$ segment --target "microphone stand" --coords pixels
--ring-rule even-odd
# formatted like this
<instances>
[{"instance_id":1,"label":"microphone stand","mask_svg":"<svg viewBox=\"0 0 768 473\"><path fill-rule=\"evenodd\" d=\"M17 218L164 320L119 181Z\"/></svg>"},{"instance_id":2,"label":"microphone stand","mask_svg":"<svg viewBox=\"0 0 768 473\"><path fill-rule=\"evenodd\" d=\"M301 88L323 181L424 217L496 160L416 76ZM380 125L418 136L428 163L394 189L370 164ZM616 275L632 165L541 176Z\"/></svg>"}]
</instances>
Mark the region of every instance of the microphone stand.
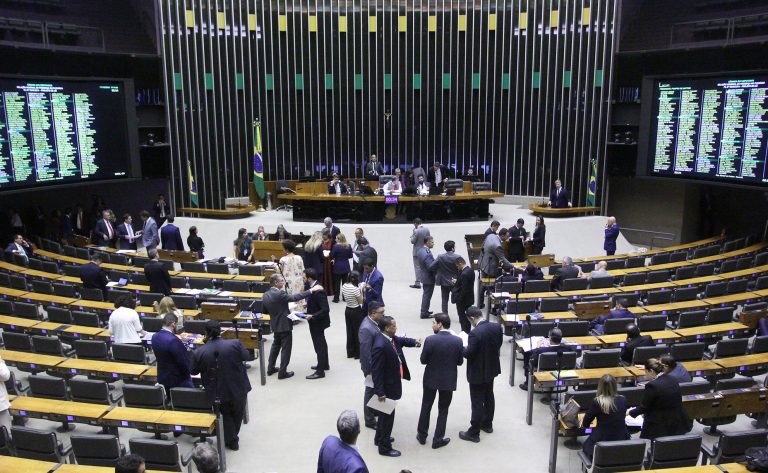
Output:
<instances>
[{"instance_id":1,"label":"microphone stand","mask_svg":"<svg viewBox=\"0 0 768 473\"><path fill-rule=\"evenodd\" d=\"M223 418L221 415L221 400L219 392L218 380L219 374L219 352L214 350L214 366L207 371L213 388L214 403L213 404L214 414L216 418L217 442L217 447L219 452L220 464L220 471L225 472L226 470L226 461L224 433Z\"/></svg>"},{"instance_id":2,"label":"microphone stand","mask_svg":"<svg viewBox=\"0 0 768 473\"><path fill-rule=\"evenodd\" d=\"M560 418L560 396L558 392L555 397L551 399L550 406L550 411L552 416L550 440L550 444L549 473L555 473L556 469L557 455L557 448ZM555 390L560 386L560 376L561 362L563 353L559 346L557 353L556 363Z\"/></svg>"}]
</instances>

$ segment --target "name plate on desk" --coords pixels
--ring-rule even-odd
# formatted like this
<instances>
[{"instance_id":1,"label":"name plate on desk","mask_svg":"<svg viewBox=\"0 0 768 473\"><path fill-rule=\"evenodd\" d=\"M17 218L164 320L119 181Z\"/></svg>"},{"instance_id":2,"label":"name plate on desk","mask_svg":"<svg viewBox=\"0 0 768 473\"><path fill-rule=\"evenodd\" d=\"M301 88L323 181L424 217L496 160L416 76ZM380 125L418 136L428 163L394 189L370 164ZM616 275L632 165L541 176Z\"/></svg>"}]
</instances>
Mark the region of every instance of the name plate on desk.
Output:
<instances>
[{"instance_id":1,"label":"name plate on desk","mask_svg":"<svg viewBox=\"0 0 768 473\"><path fill-rule=\"evenodd\" d=\"M399 196L397 195L388 195L386 196L385 197L385 204L398 204L399 202Z\"/></svg>"}]
</instances>

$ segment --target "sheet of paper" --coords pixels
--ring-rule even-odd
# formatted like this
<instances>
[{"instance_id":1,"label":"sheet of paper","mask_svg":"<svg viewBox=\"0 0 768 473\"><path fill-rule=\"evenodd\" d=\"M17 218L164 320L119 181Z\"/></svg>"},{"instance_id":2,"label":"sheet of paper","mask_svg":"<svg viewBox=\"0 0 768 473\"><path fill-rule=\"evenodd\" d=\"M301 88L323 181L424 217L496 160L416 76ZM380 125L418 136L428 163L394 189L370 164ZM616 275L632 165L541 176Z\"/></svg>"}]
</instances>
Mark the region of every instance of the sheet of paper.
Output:
<instances>
[{"instance_id":1,"label":"sheet of paper","mask_svg":"<svg viewBox=\"0 0 768 473\"><path fill-rule=\"evenodd\" d=\"M371 376L370 374L366 376L364 384L366 387L373 388L372 374Z\"/></svg>"},{"instance_id":2,"label":"sheet of paper","mask_svg":"<svg viewBox=\"0 0 768 473\"><path fill-rule=\"evenodd\" d=\"M529 352L534 348L538 348L541 342L541 346L549 346L548 341L545 337L531 337L529 338L516 340L516 344L521 347L524 352Z\"/></svg>"},{"instance_id":3,"label":"sheet of paper","mask_svg":"<svg viewBox=\"0 0 768 473\"><path fill-rule=\"evenodd\" d=\"M367 405L373 409L389 415L396 409L397 401L387 398L383 401L379 401L378 396L372 396Z\"/></svg>"},{"instance_id":4,"label":"sheet of paper","mask_svg":"<svg viewBox=\"0 0 768 473\"><path fill-rule=\"evenodd\" d=\"M462 339L463 346L466 347L468 346L468 335L466 332L462 331L463 332L459 332L457 336Z\"/></svg>"},{"instance_id":5,"label":"sheet of paper","mask_svg":"<svg viewBox=\"0 0 768 473\"><path fill-rule=\"evenodd\" d=\"M232 292L230 291L222 291L218 293L218 295L224 297L231 296L232 294Z\"/></svg>"},{"instance_id":6,"label":"sheet of paper","mask_svg":"<svg viewBox=\"0 0 768 473\"><path fill-rule=\"evenodd\" d=\"M626 416L625 419L625 424L629 427L642 427L643 425L644 419L643 415L639 415L635 418L634 418L630 416Z\"/></svg>"},{"instance_id":7,"label":"sheet of paper","mask_svg":"<svg viewBox=\"0 0 768 473\"><path fill-rule=\"evenodd\" d=\"M112 281L107 283L107 287L114 287L118 286L118 282L114 281Z\"/></svg>"}]
</instances>

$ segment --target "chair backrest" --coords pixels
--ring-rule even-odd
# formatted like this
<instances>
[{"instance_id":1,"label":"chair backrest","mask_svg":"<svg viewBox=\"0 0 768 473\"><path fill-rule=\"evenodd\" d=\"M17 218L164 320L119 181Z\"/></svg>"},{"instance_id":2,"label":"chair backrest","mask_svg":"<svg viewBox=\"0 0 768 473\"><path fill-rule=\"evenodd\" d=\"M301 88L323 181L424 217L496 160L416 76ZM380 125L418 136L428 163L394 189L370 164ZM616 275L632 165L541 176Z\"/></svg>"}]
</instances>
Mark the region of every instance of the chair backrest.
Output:
<instances>
[{"instance_id":1,"label":"chair backrest","mask_svg":"<svg viewBox=\"0 0 768 473\"><path fill-rule=\"evenodd\" d=\"M542 312L556 312L567 311L568 307L569 299L564 297L559 297L555 298L545 298L541 300L539 310Z\"/></svg>"},{"instance_id":2,"label":"chair backrest","mask_svg":"<svg viewBox=\"0 0 768 473\"><path fill-rule=\"evenodd\" d=\"M188 278L188 284L191 289L206 289L215 288L214 279L210 278Z\"/></svg>"},{"instance_id":3,"label":"chair backrest","mask_svg":"<svg viewBox=\"0 0 768 473\"><path fill-rule=\"evenodd\" d=\"M76 257L82 259L89 260L91 254L88 248L77 248L75 249L76 253Z\"/></svg>"},{"instance_id":4,"label":"chair backrest","mask_svg":"<svg viewBox=\"0 0 768 473\"><path fill-rule=\"evenodd\" d=\"M561 286L561 291L583 290L587 289L589 282L588 278L569 278L563 280Z\"/></svg>"},{"instance_id":5,"label":"chair backrest","mask_svg":"<svg viewBox=\"0 0 768 473\"><path fill-rule=\"evenodd\" d=\"M647 469L675 468L691 466L695 466L698 462L702 441L701 435L678 435L674 436L659 437L653 440L651 447L650 459Z\"/></svg>"},{"instance_id":6,"label":"chair backrest","mask_svg":"<svg viewBox=\"0 0 768 473\"><path fill-rule=\"evenodd\" d=\"M541 371L549 371L558 369L565 370L575 369L578 355L577 351L563 351L561 356L556 352L548 352L539 354L538 369Z\"/></svg>"},{"instance_id":7,"label":"chair backrest","mask_svg":"<svg viewBox=\"0 0 768 473\"><path fill-rule=\"evenodd\" d=\"M187 282L186 278L182 277L175 276L171 276L171 287L174 288L186 288L187 286Z\"/></svg>"},{"instance_id":8,"label":"chair backrest","mask_svg":"<svg viewBox=\"0 0 768 473\"><path fill-rule=\"evenodd\" d=\"M133 298L133 293L130 291L113 289L108 292L108 301L111 302L116 302L118 298L125 296L132 298Z\"/></svg>"},{"instance_id":9,"label":"chair backrest","mask_svg":"<svg viewBox=\"0 0 768 473\"><path fill-rule=\"evenodd\" d=\"M737 279L729 282L727 288L728 294L733 294L746 292L748 285L748 281L745 279Z\"/></svg>"},{"instance_id":10,"label":"chair backrest","mask_svg":"<svg viewBox=\"0 0 768 473\"><path fill-rule=\"evenodd\" d=\"M632 406L632 407L641 405L641 404L645 389L644 386L632 386L628 387L619 387L618 393L626 398L627 402L627 406Z\"/></svg>"},{"instance_id":11,"label":"chair backrest","mask_svg":"<svg viewBox=\"0 0 768 473\"><path fill-rule=\"evenodd\" d=\"M43 294L52 295L53 293L53 287L51 283L47 281L31 280L32 292Z\"/></svg>"},{"instance_id":12,"label":"chair backrest","mask_svg":"<svg viewBox=\"0 0 768 473\"><path fill-rule=\"evenodd\" d=\"M596 277L589 280L589 288L592 289L608 288L613 287L614 281L613 276L608 276L606 277Z\"/></svg>"},{"instance_id":13,"label":"chair backrest","mask_svg":"<svg viewBox=\"0 0 768 473\"><path fill-rule=\"evenodd\" d=\"M239 266L238 273L242 275L263 276L264 272L262 266L252 265L247 265L243 266Z\"/></svg>"},{"instance_id":14,"label":"chair backrest","mask_svg":"<svg viewBox=\"0 0 768 473\"><path fill-rule=\"evenodd\" d=\"M680 302L694 300L696 299L699 292L699 288L695 286L691 287L679 287L674 290L674 302Z\"/></svg>"},{"instance_id":15,"label":"chair backrest","mask_svg":"<svg viewBox=\"0 0 768 473\"><path fill-rule=\"evenodd\" d=\"M145 275L141 272L137 273L132 273L130 278L130 282L133 284L144 285L149 285L149 282ZM179 278L183 280L185 278ZM174 287L176 286L171 286Z\"/></svg>"},{"instance_id":16,"label":"chair backrest","mask_svg":"<svg viewBox=\"0 0 768 473\"><path fill-rule=\"evenodd\" d=\"M720 265L719 270L718 272L722 274L722 273L726 273L738 270L737 269L738 261L735 259L724 260Z\"/></svg>"},{"instance_id":17,"label":"chair backrest","mask_svg":"<svg viewBox=\"0 0 768 473\"><path fill-rule=\"evenodd\" d=\"M697 277L708 276L713 275L715 271L715 263L705 263L697 266L695 274Z\"/></svg>"},{"instance_id":18,"label":"chair backrest","mask_svg":"<svg viewBox=\"0 0 768 473\"><path fill-rule=\"evenodd\" d=\"M683 266L676 269L674 277L675 280L682 280L691 278L695 276L696 266Z\"/></svg>"},{"instance_id":19,"label":"chair backrest","mask_svg":"<svg viewBox=\"0 0 768 473\"><path fill-rule=\"evenodd\" d=\"M551 288L551 282L547 280L530 280L525 283L523 292L529 293L542 292L550 292Z\"/></svg>"},{"instance_id":20,"label":"chair backrest","mask_svg":"<svg viewBox=\"0 0 768 473\"><path fill-rule=\"evenodd\" d=\"M147 362L144 347L140 345L130 344L112 344L112 356L114 361L131 363L136 364L146 364Z\"/></svg>"},{"instance_id":21,"label":"chair backrest","mask_svg":"<svg viewBox=\"0 0 768 473\"><path fill-rule=\"evenodd\" d=\"M140 319L143 329L148 332L157 332L161 330L163 326L163 319L160 317L143 317Z\"/></svg>"},{"instance_id":22,"label":"chair backrest","mask_svg":"<svg viewBox=\"0 0 768 473\"><path fill-rule=\"evenodd\" d=\"M578 403L582 411L587 410L590 405L592 401L596 396L596 390L585 390L583 391L570 391L565 394L565 401L566 403L573 399Z\"/></svg>"},{"instance_id":23,"label":"chair backrest","mask_svg":"<svg viewBox=\"0 0 768 473\"><path fill-rule=\"evenodd\" d=\"M587 369L590 368L603 368L619 366L620 361L621 349L602 349L604 350L588 351L583 352L583 368Z\"/></svg>"},{"instance_id":24,"label":"chair backrest","mask_svg":"<svg viewBox=\"0 0 768 473\"><path fill-rule=\"evenodd\" d=\"M196 309L197 305L195 297L190 295L173 295L172 298L177 308L182 309Z\"/></svg>"},{"instance_id":25,"label":"chair backrest","mask_svg":"<svg viewBox=\"0 0 768 473\"><path fill-rule=\"evenodd\" d=\"M745 304L742 309L743 312L751 312L762 311L768 309L768 302L757 302L755 303Z\"/></svg>"},{"instance_id":26,"label":"chair backrest","mask_svg":"<svg viewBox=\"0 0 768 473\"><path fill-rule=\"evenodd\" d=\"M85 359L100 360L109 361L109 350L106 342L98 340L74 340L73 345L77 358Z\"/></svg>"},{"instance_id":27,"label":"chair backrest","mask_svg":"<svg viewBox=\"0 0 768 473\"><path fill-rule=\"evenodd\" d=\"M165 409L166 405L165 400L166 396L162 385L147 386L145 385L126 384L123 388L123 400L125 407L147 408L154 409Z\"/></svg>"},{"instance_id":28,"label":"chair backrest","mask_svg":"<svg viewBox=\"0 0 768 473\"><path fill-rule=\"evenodd\" d=\"M606 320L603 326L603 333L607 335L626 333L627 325L634 323L634 318L615 318Z\"/></svg>"},{"instance_id":29,"label":"chair backrest","mask_svg":"<svg viewBox=\"0 0 768 473\"><path fill-rule=\"evenodd\" d=\"M65 256L74 257L76 256L76 248L70 245L64 245L63 247L63 251Z\"/></svg>"},{"instance_id":30,"label":"chair backrest","mask_svg":"<svg viewBox=\"0 0 768 473\"><path fill-rule=\"evenodd\" d=\"M638 327L641 332L658 331L666 329L666 325L668 320L666 315L662 314L652 315L642 316L637 318L637 323Z\"/></svg>"},{"instance_id":31,"label":"chair backrest","mask_svg":"<svg viewBox=\"0 0 768 473\"><path fill-rule=\"evenodd\" d=\"M634 307L638 306L641 298L641 294L634 292L625 292L620 294L614 295L611 299L614 306L619 299L624 299L625 304L624 306L625 308Z\"/></svg>"},{"instance_id":32,"label":"chair backrest","mask_svg":"<svg viewBox=\"0 0 768 473\"><path fill-rule=\"evenodd\" d=\"M92 312L82 311L71 311L72 317L74 325L80 325L92 327L100 327L100 320L98 314Z\"/></svg>"},{"instance_id":33,"label":"chair backrest","mask_svg":"<svg viewBox=\"0 0 768 473\"><path fill-rule=\"evenodd\" d=\"M31 395L35 397L60 400L67 400L69 399L65 380L63 378L49 377L51 376L30 375L27 380L28 380Z\"/></svg>"},{"instance_id":34,"label":"chair backrest","mask_svg":"<svg viewBox=\"0 0 768 473\"><path fill-rule=\"evenodd\" d=\"M679 384L680 386L681 393L683 396L697 394L705 394L710 392L712 388L711 384L707 381L703 380L701 381L697 381L683 382Z\"/></svg>"},{"instance_id":35,"label":"chair backrest","mask_svg":"<svg viewBox=\"0 0 768 473\"><path fill-rule=\"evenodd\" d=\"M160 293L144 292L140 292L139 295L139 305L143 306L147 306L151 307L154 302L159 302L164 296L164 294Z\"/></svg>"},{"instance_id":36,"label":"chair backrest","mask_svg":"<svg viewBox=\"0 0 768 473\"><path fill-rule=\"evenodd\" d=\"M70 438L73 451L78 464L83 465L111 467L115 466L118 460L122 455L124 450L121 446L116 435L98 434L92 434L90 435L74 435Z\"/></svg>"},{"instance_id":37,"label":"chair backrest","mask_svg":"<svg viewBox=\"0 0 768 473\"><path fill-rule=\"evenodd\" d=\"M109 387L106 381L102 380L96 380L81 378L71 378L68 383L72 401L101 404L110 404L109 393Z\"/></svg>"},{"instance_id":38,"label":"chair backrest","mask_svg":"<svg viewBox=\"0 0 768 473\"><path fill-rule=\"evenodd\" d=\"M692 311L681 312L679 315L678 324L678 328L683 328L699 326L705 325L707 316L707 310L696 310Z\"/></svg>"},{"instance_id":39,"label":"chair backrest","mask_svg":"<svg viewBox=\"0 0 768 473\"><path fill-rule=\"evenodd\" d=\"M5 347L8 350L29 352L33 352L33 348L31 338L28 334L20 333L16 333L4 330L2 335Z\"/></svg>"},{"instance_id":40,"label":"chair backrest","mask_svg":"<svg viewBox=\"0 0 768 473\"><path fill-rule=\"evenodd\" d=\"M652 265L665 264L669 263L670 259L670 253L661 253L659 254L653 255L651 258L650 264Z\"/></svg>"},{"instance_id":41,"label":"chair backrest","mask_svg":"<svg viewBox=\"0 0 768 473\"><path fill-rule=\"evenodd\" d=\"M587 273L589 273L593 271L596 267L596 262L592 261L590 262L576 263L575 266L577 266L581 268L582 272Z\"/></svg>"},{"instance_id":42,"label":"chair backrest","mask_svg":"<svg viewBox=\"0 0 768 473\"><path fill-rule=\"evenodd\" d=\"M723 281L721 282L716 282L710 283L705 287L704 296L706 298L713 297L717 297L726 294L728 285L728 281Z\"/></svg>"},{"instance_id":43,"label":"chair backrest","mask_svg":"<svg viewBox=\"0 0 768 473\"><path fill-rule=\"evenodd\" d=\"M134 267L140 268L144 268L145 265L150 261L148 258L136 256L132 258L132 263Z\"/></svg>"},{"instance_id":44,"label":"chair backrest","mask_svg":"<svg viewBox=\"0 0 768 473\"><path fill-rule=\"evenodd\" d=\"M206 265L208 273L217 274L229 274L229 265L225 264L217 263L209 263Z\"/></svg>"},{"instance_id":45,"label":"chair backrest","mask_svg":"<svg viewBox=\"0 0 768 473\"><path fill-rule=\"evenodd\" d=\"M41 315L36 304L23 302L15 302L14 305L14 314L20 317L32 319L40 319Z\"/></svg>"},{"instance_id":46,"label":"chair backrest","mask_svg":"<svg viewBox=\"0 0 768 473\"><path fill-rule=\"evenodd\" d=\"M184 323L184 330L189 333L204 335L205 333L205 327L207 320L201 319L203 320L186 320Z\"/></svg>"},{"instance_id":47,"label":"chair backrest","mask_svg":"<svg viewBox=\"0 0 768 473\"><path fill-rule=\"evenodd\" d=\"M250 292L251 288L248 281L228 280L222 281L222 286L223 290L227 291L240 292Z\"/></svg>"},{"instance_id":48,"label":"chair backrest","mask_svg":"<svg viewBox=\"0 0 768 473\"><path fill-rule=\"evenodd\" d=\"M768 276L762 276L757 278L755 286L755 290L757 290L768 289Z\"/></svg>"},{"instance_id":49,"label":"chair backrest","mask_svg":"<svg viewBox=\"0 0 768 473\"><path fill-rule=\"evenodd\" d=\"M527 314L535 312L536 308L536 299L522 299L517 301L513 300L508 300L506 308L506 313L511 314Z\"/></svg>"},{"instance_id":50,"label":"chair backrest","mask_svg":"<svg viewBox=\"0 0 768 473\"><path fill-rule=\"evenodd\" d=\"M562 332L563 337L570 337L587 336L589 333L589 321L585 320L563 320L558 323L558 327Z\"/></svg>"},{"instance_id":51,"label":"chair backrest","mask_svg":"<svg viewBox=\"0 0 768 473\"><path fill-rule=\"evenodd\" d=\"M0 314L8 315L13 314L13 302L9 300L0 300Z\"/></svg>"},{"instance_id":52,"label":"chair backrest","mask_svg":"<svg viewBox=\"0 0 768 473\"><path fill-rule=\"evenodd\" d=\"M64 352L62 344L59 338L39 335L35 335L31 337L33 346L35 352L39 354L44 354L56 356L63 356Z\"/></svg>"},{"instance_id":53,"label":"chair backrest","mask_svg":"<svg viewBox=\"0 0 768 473\"><path fill-rule=\"evenodd\" d=\"M73 298L78 298L77 293L77 287L71 284L59 283L54 282L52 285L53 290L53 294L57 296Z\"/></svg>"},{"instance_id":54,"label":"chair backrest","mask_svg":"<svg viewBox=\"0 0 768 473\"><path fill-rule=\"evenodd\" d=\"M170 389L170 396L173 409L182 411L199 412L207 413L212 411L212 405L204 389L192 388L181 388L177 387Z\"/></svg>"},{"instance_id":55,"label":"chair backrest","mask_svg":"<svg viewBox=\"0 0 768 473\"><path fill-rule=\"evenodd\" d=\"M714 353L716 358L720 358L745 355L747 352L749 339L745 338L739 339L726 339L718 341L715 347Z\"/></svg>"},{"instance_id":56,"label":"chair backrest","mask_svg":"<svg viewBox=\"0 0 768 473\"><path fill-rule=\"evenodd\" d=\"M110 253L107 257L108 261L112 264L127 265L128 261L126 255L117 253Z\"/></svg>"},{"instance_id":57,"label":"chair backrest","mask_svg":"<svg viewBox=\"0 0 768 473\"><path fill-rule=\"evenodd\" d=\"M679 343L671 345L670 349L670 353L675 360L679 362L701 360L707 347L705 343L699 342L693 342L691 343Z\"/></svg>"},{"instance_id":58,"label":"chair backrest","mask_svg":"<svg viewBox=\"0 0 768 473\"><path fill-rule=\"evenodd\" d=\"M722 379L717 381L715 385L714 391L716 392L735 389L745 389L750 388L755 386L756 382L753 378L749 377L739 376L734 378L726 379Z\"/></svg>"},{"instance_id":59,"label":"chair backrest","mask_svg":"<svg viewBox=\"0 0 768 473\"><path fill-rule=\"evenodd\" d=\"M768 335L763 336L759 336L755 337L751 350L751 353L755 354L758 353L763 353L768 352Z\"/></svg>"},{"instance_id":60,"label":"chair backrest","mask_svg":"<svg viewBox=\"0 0 768 473\"><path fill-rule=\"evenodd\" d=\"M643 256L639 256L637 257L631 257L626 260L626 268L636 268L645 266L645 262L646 258Z\"/></svg>"},{"instance_id":61,"label":"chair backrest","mask_svg":"<svg viewBox=\"0 0 768 473\"><path fill-rule=\"evenodd\" d=\"M735 311L735 307L731 306L726 306L722 307L714 307L710 309L707 315L707 324L713 324L728 323L733 321L733 315Z\"/></svg>"},{"instance_id":62,"label":"chair backrest","mask_svg":"<svg viewBox=\"0 0 768 473\"><path fill-rule=\"evenodd\" d=\"M738 462L744 460L744 453L748 448L755 447L764 447L768 446L768 430L764 429L753 430L737 432L723 432L720 437L716 457L712 462L714 464Z\"/></svg>"},{"instance_id":63,"label":"chair backrest","mask_svg":"<svg viewBox=\"0 0 768 473\"><path fill-rule=\"evenodd\" d=\"M647 276L647 272L639 272L625 275L622 282L622 286L628 286L641 285L646 283Z\"/></svg>"},{"instance_id":64,"label":"chair backrest","mask_svg":"<svg viewBox=\"0 0 768 473\"><path fill-rule=\"evenodd\" d=\"M669 270L655 270L647 273L647 277L645 282L649 284L652 283L656 283L667 282L669 279Z\"/></svg>"},{"instance_id":65,"label":"chair backrest","mask_svg":"<svg viewBox=\"0 0 768 473\"><path fill-rule=\"evenodd\" d=\"M665 290L659 290L655 291L649 291L647 294L646 302L648 305L663 304L670 303L672 299L673 291Z\"/></svg>"},{"instance_id":66,"label":"chair backrest","mask_svg":"<svg viewBox=\"0 0 768 473\"><path fill-rule=\"evenodd\" d=\"M80 267L75 265L63 265L62 269L65 275L72 277L80 277Z\"/></svg>"},{"instance_id":67,"label":"chair backrest","mask_svg":"<svg viewBox=\"0 0 768 473\"><path fill-rule=\"evenodd\" d=\"M192 272L205 273L206 271L206 267L204 263L196 262L182 262L181 265L182 271L188 272Z\"/></svg>"},{"instance_id":68,"label":"chair backrest","mask_svg":"<svg viewBox=\"0 0 768 473\"><path fill-rule=\"evenodd\" d=\"M626 260L622 259L613 259L615 260L611 260L607 261L607 264L606 269L610 271L610 270L623 269L626 267Z\"/></svg>"},{"instance_id":69,"label":"chair backrest","mask_svg":"<svg viewBox=\"0 0 768 473\"><path fill-rule=\"evenodd\" d=\"M41 430L17 426L11 427L11 435L17 456L25 458L58 463L62 461L55 432Z\"/></svg>"},{"instance_id":70,"label":"chair backrest","mask_svg":"<svg viewBox=\"0 0 768 473\"><path fill-rule=\"evenodd\" d=\"M668 347L664 344L650 347L640 347L635 349L633 353L632 365L642 365L650 358L658 358L662 355L668 353Z\"/></svg>"},{"instance_id":71,"label":"chair backrest","mask_svg":"<svg viewBox=\"0 0 768 473\"><path fill-rule=\"evenodd\" d=\"M147 470L181 471L181 466L179 458L179 453L178 444L174 441L150 439L140 439L134 438L129 441L129 448L131 453L140 455L145 461L145 466Z\"/></svg>"},{"instance_id":72,"label":"chair backrest","mask_svg":"<svg viewBox=\"0 0 768 473\"><path fill-rule=\"evenodd\" d=\"M592 473L603 473L621 471L632 471L641 469L645 454L646 445L644 440L626 440L622 441L605 441L597 442L594 449Z\"/></svg>"},{"instance_id":73,"label":"chair backrest","mask_svg":"<svg viewBox=\"0 0 768 473\"><path fill-rule=\"evenodd\" d=\"M49 306L46 310L48 321L57 323L66 324L72 324L72 318L71 311L65 308L54 306Z\"/></svg>"},{"instance_id":74,"label":"chair backrest","mask_svg":"<svg viewBox=\"0 0 768 473\"><path fill-rule=\"evenodd\" d=\"M763 252L759 253L755 256L753 264L755 267L763 265L768 264L768 252Z\"/></svg>"},{"instance_id":75,"label":"chair backrest","mask_svg":"<svg viewBox=\"0 0 768 473\"><path fill-rule=\"evenodd\" d=\"M91 288L81 287L79 291L82 298L86 300L100 301L104 301L103 292L99 289L95 288Z\"/></svg>"},{"instance_id":76,"label":"chair backrest","mask_svg":"<svg viewBox=\"0 0 768 473\"><path fill-rule=\"evenodd\" d=\"M121 279L129 280L130 278L130 273L126 271L114 270L108 270L107 273L109 277L110 280L114 281L118 281Z\"/></svg>"},{"instance_id":77,"label":"chair backrest","mask_svg":"<svg viewBox=\"0 0 768 473\"><path fill-rule=\"evenodd\" d=\"M742 257L737 260L737 269L740 270L747 269L751 267L752 266L753 258L748 256L744 256L746 257Z\"/></svg>"}]
</instances>

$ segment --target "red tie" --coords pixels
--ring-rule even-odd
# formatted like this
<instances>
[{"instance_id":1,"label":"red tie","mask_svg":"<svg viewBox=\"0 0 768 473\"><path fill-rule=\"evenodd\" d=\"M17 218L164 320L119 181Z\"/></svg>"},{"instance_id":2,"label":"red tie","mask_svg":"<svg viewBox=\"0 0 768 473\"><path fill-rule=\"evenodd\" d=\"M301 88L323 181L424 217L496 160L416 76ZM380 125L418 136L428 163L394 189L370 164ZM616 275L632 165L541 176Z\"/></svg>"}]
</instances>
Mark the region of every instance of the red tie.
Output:
<instances>
[{"instance_id":1,"label":"red tie","mask_svg":"<svg viewBox=\"0 0 768 473\"><path fill-rule=\"evenodd\" d=\"M395 352L398 357L399 366L400 374L400 378L403 379L403 367L402 363L399 358L399 356L397 353L397 348L394 339L392 339L391 342L392 346L395 351Z\"/></svg>"}]
</instances>

